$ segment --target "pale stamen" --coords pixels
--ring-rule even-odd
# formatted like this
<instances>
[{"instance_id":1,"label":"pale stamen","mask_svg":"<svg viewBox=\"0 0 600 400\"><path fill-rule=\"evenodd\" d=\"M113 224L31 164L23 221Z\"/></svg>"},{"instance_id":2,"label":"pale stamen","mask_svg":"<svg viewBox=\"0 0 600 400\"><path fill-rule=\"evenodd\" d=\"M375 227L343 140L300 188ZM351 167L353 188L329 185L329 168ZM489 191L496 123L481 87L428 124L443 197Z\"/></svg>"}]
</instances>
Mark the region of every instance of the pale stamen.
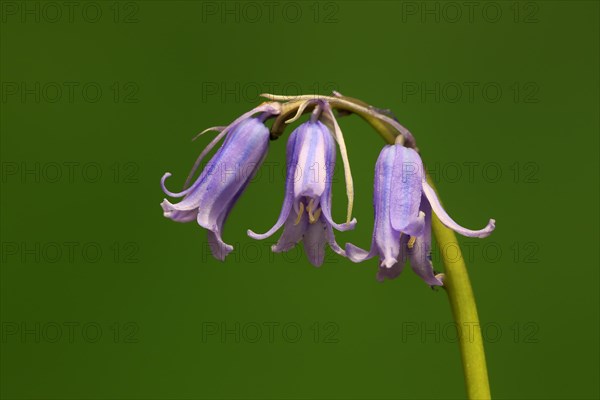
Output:
<instances>
[{"instance_id":1,"label":"pale stamen","mask_svg":"<svg viewBox=\"0 0 600 400\"><path fill-rule=\"evenodd\" d=\"M321 213L321 208L318 208L315 212L314 207L314 199L311 198L307 207L307 211L309 218L309 224L313 224L318 221L319 218Z\"/></svg>"},{"instance_id":2,"label":"pale stamen","mask_svg":"<svg viewBox=\"0 0 600 400\"><path fill-rule=\"evenodd\" d=\"M300 210L298 211L297 218L294 224L294 225L298 225L301 219L302 215L304 211L304 203L302 202L300 202Z\"/></svg>"},{"instance_id":3,"label":"pale stamen","mask_svg":"<svg viewBox=\"0 0 600 400\"><path fill-rule=\"evenodd\" d=\"M321 208L318 208L314 214L313 216L312 211L309 212L309 221L312 225L313 224L318 221L321 214Z\"/></svg>"}]
</instances>

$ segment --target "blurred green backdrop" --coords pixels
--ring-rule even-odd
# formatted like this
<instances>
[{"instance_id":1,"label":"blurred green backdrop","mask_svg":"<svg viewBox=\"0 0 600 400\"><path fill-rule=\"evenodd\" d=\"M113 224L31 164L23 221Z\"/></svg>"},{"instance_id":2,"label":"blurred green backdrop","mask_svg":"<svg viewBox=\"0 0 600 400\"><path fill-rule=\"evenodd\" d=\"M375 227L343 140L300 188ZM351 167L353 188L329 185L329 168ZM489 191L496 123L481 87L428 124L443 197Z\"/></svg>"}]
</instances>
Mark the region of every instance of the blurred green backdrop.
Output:
<instances>
[{"instance_id":1,"label":"blurred green backdrop","mask_svg":"<svg viewBox=\"0 0 600 400\"><path fill-rule=\"evenodd\" d=\"M465 394L455 334L445 292L431 290L408 269L396 281L375 282L376 261L356 265L329 253L322 269L310 267L301 251L269 255L270 241L252 242L245 229L264 230L276 220L282 199L285 138L272 143L265 167L232 212L223 237L237 248L223 264L210 258L204 232L195 224L177 224L162 217L159 179L166 170L174 174L169 187L179 186L208 137L191 144L190 137L208 126L225 124L259 103L258 92L287 94L339 92L391 110L414 134L449 212L466 227L481 228L490 217L497 219L497 231L486 240L462 239L484 331L492 392L496 398L598 398L598 207L599 7L596 1L484 2L205 2L195 1L79 2L1 1L1 264L1 394L3 398L334 398L338 399L459 398ZM371 234L373 166L383 142L358 117L341 118L355 179L357 230L337 236L339 242L368 246ZM343 219L346 205L342 174L337 175L334 196L335 217Z\"/></svg>"}]
</instances>

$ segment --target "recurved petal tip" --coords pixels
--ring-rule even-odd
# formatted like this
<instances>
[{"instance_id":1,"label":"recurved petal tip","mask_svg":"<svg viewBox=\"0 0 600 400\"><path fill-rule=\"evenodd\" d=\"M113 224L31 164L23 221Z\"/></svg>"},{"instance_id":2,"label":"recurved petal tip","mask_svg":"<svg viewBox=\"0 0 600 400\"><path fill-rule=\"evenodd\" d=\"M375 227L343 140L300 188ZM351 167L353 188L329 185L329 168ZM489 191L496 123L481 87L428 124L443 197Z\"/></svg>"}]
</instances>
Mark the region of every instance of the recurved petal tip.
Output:
<instances>
[{"instance_id":1,"label":"recurved petal tip","mask_svg":"<svg viewBox=\"0 0 600 400\"><path fill-rule=\"evenodd\" d=\"M463 235L466 236L481 238L485 238L489 236L494 231L496 226L495 223L496 223L495 219L490 219L487 224L486 227L480 230L476 231L472 231L470 232L474 232L469 235Z\"/></svg>"},{"instance_id":2,"label":"recurved petal tip","mask_svg":"<svg viewBox=\"0 0 600 400\"><path fill-rule=\"evenodd\" d=\"M175 209L169 201L165 199L161 202L161 206L163 210L163 216L174 221L184 223L194 221L197 217L197 210L186 210L182 211Z\"/></svg>"},{"instance_id":3,"label":"recurved petal tip","mask_svg":"<svg viewBox=\"0 0 600 400\"><path fill-rule=\"evenodd\" d=\"M347 258L356 263L361 262L372 257L372 254L369 252L350 243L345 244L345 250Z\"/></svg>"},{"instance_id":4,"label":"recurved petal tip","mask_svg":"<svg viewBox=\"0 0 600 400\"><path fill-rule=\"evenodd\" d=\"M354 229L357 223L356 217L355 219L354 217L351 221L343 223L338 226L340 229L337 230L342 231L352 230Z\"/></svg>"},{"instance_id":5,"label":"recurved petal tip","mask_svg":"<svg viewBox=\"0 0 600 400\"><path fill-rule=\"evenodd\" d=\"M167 179L173 175L169 172L166 172L161 179L160 185L161 184L162 189L165 194L171 197L176 197L174 198L182 197L189 193L191 189L191 188L186 189L181 192L172 192L167 189L165 184L166 180Z\"/></svg>"},{"instance_id":6,"label":"recurved petal tip","mask_svg":"<svg viewBox=\"0 0 600 400\"><path fill-rule=\"evenodd\" d=\"M163 199L163 200L160 204L163 211L163 215L167 218L171 218L172 214L176 211L177 211L174 207L172 203L170 203L167 199Z\"/></svg>"},{"instance_id":7,"label":"recurved petal tip","mask_svg":"<svg viewBox=\"0 0 600 400\"><path fill-rule=\"evenodd\" d=\"M209 230L207 233L208 241L212 254L217 260L224 261L227 255L233 250L233 246L226 243L221 239L220 234L218 234Z\"/></svg>"},{"instance_id":8,"label":"recurved petal tip","mask_svg":"<svg viewBox=\"0 0 600 400\"><path fill-rule=\"evenodd\" d=\"M259 239L261 235L256 233L250 229L247 229L247 235L251 238L252 238L256 240L261 240Z\"/></svg>"},{"instance_id":9,"label":"recurved petal tip","mask_svg":"<svg viewBox=\"0 0 600 400\"><path fill-rule=\"evenodd\" d=\"M481 238L484 238L488 236L495 230L496 224L496 220L494 219L490 219L487 226L485 227L483 231L482 236L478 236Z\"/></svg>"}]
</instances>

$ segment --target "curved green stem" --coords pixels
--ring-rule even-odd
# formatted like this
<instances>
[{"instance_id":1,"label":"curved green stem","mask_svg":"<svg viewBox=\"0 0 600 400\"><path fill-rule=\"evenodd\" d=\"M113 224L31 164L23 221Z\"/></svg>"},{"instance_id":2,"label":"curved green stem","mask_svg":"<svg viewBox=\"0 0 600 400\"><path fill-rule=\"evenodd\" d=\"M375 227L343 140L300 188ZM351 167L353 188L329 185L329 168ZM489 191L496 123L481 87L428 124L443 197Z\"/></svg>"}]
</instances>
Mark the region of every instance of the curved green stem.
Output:
<instances>
[{"instance_id":1,"label":"curved green stem","mask_svg":"<svg viewBox=\"0 0 600 400\"><path fill-rule=\"evenodd\" d=\"M444 284L450 303L458 333L460 350L467 393L469 399L491 399L483 342L475 300L467 270L455 233L441 223L434 213L432 220L432 228L443 260L445 276ZM457 251L452 258L448 258L446 250L451 247ZM434 186L429 176L428 181L432 187Z\"/></svg>"},{"instance_id":2,"label":"curved green stem","mask_svg":"<svg viewBox=\"0 0 600 400\"><path fill-rule=\"evenodd\" d=\"M491 399L483 341L475 300L467 270L455 233L441 223L434 213L432 220L432 229L437 241L440 251L444 266L444 287L450 302L451 308L458 332L459 344L468 399ZM386 142L393 144L399 132L392 130L390 126L369 115L360 115L374 127ZM450 246L457 251L450 259L446 251ZM428 175L428 182L435 190L435 186Z\"/></svg>"},{"instance_id":3,"label":"curved green stem","mask_svg":"<svg viewBox=\"0 0 600 400\"><path fill-rule=\"evenodd\" d=\"M483 342L475 300L467 270L455 233L441 223L434 213L432 220L432 229L437 241L440 251L444 266L444 287L448 296L458 333L459 344L468 399L491 399ZM450 248L456 249L456 254L449 258L446 250ZM394 141L389 139L389 134L383 137L389 143L393 145ZM434 184L428 175L428 182L435 189Z\"/></svg>"},{"instance_id":4,"label":"curved green stem","mask_svg":"<svg viewBox=\"0 0 600 400\"><path fill-rule=\"evenodd\" d=\"M440 250L444 266L444 287L448 296L458 333L460 350L465 380L467 395L469 399L487 399L491 398L482 336L473 291L459 245L454 232L442 224L434 213L432 220L432 228ZM406 146L416 148L413 137L409 131L394 119L380 113L362 101L341 95L337 93L333 96L308 95L302 96L281 96L266 94L262 96L274 101L287 101L282 106L281 113L276 119L271 129L271 133L274 138L280 136L285 128L286 121L297 112L301 114L310 110L310 107L301 108L303 103L310 100L321 99L327 101L331 107L358 115L368 122L380 135L387 143L394 144L397 136L402 135ZM457 250L454 258L448 258L445 250L451 247ZM436 188L428 175L428 181L434 189Z\"/></svg>"}]
</instances>

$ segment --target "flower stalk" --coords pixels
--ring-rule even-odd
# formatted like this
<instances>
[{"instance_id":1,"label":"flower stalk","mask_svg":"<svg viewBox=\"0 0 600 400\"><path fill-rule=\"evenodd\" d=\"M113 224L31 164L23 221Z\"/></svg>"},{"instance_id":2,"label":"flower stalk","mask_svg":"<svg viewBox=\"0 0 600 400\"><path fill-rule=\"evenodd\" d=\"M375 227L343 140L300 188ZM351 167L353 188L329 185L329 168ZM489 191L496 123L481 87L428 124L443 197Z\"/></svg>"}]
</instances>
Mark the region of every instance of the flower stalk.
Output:
<instances>
[{"instance_id":1,"label":"flower stalk","mask_svg":"<svg viewBox=\"0 0 600 400\"><path fill-rule=\"evenodd\" d=\"M484 348L475 299L466 266L454 231L443 225L434 212L432 219L432 228L439 249L444 249L451 246L457 250L457 254L451 259L446 256L446 252L441 251L442 261L444 265L444 285L451 307L452 312L457 328L466 389L468 399L491 399L491 397ZM383 133L376 125L371 124L389 144L394 144L393 134L387 130ZM435 189L434 183L428 174L427 180L431 187Z\"/></svg>"},{"instance_id":2,"label":"flower stalk","mask_svg":"<svg viewBox=\"0 0 600 400\"><path fill-rule=\"evenodd\" d=\"M438 217L434 213L432 223L432 229L440 249L451 247L457 249L458 254L451 259L442 252L442 258L445 273L444 284L458 332L460 350L467 393L469 399L491 399L483 342L475 300L468 274L455 233L441 223ZM428 177L429 183L433 186L430 178Z\"/></svg>"},{"instance_id":3,"label":"flower stalk","mask_svg":"<svg viewBox=\"0 0 600 400\"><path fill-rule=\"evenodd\" d=\"M490 399L491 397L482 335L474 295L465 263L454 231L445 226L434 212L432 220L432 229L439 248L444 249L451 245L459 252L451 259L441 250L442 260L444 267L444 288L447 294L458 332L459 344L467 394L468 399ZM284 112L294 115L297 108L303 101L318 98L326 100L332 107L340 111L357 114L372 126L387 143L394 144L400 135L405 146L415 148L414 141L411 133L391 117L382 121L381 116L375 118L371 107L360 101L337 94L333 96L295 96L291 97L264 95L271 100L280 101L290 101L283 105L281 117L282 121ZM434 184L428 174L427 179L430 186L435 190ZM284 128L285 124L283 123L277 127Z\"/></svg>"}]
</instances>

